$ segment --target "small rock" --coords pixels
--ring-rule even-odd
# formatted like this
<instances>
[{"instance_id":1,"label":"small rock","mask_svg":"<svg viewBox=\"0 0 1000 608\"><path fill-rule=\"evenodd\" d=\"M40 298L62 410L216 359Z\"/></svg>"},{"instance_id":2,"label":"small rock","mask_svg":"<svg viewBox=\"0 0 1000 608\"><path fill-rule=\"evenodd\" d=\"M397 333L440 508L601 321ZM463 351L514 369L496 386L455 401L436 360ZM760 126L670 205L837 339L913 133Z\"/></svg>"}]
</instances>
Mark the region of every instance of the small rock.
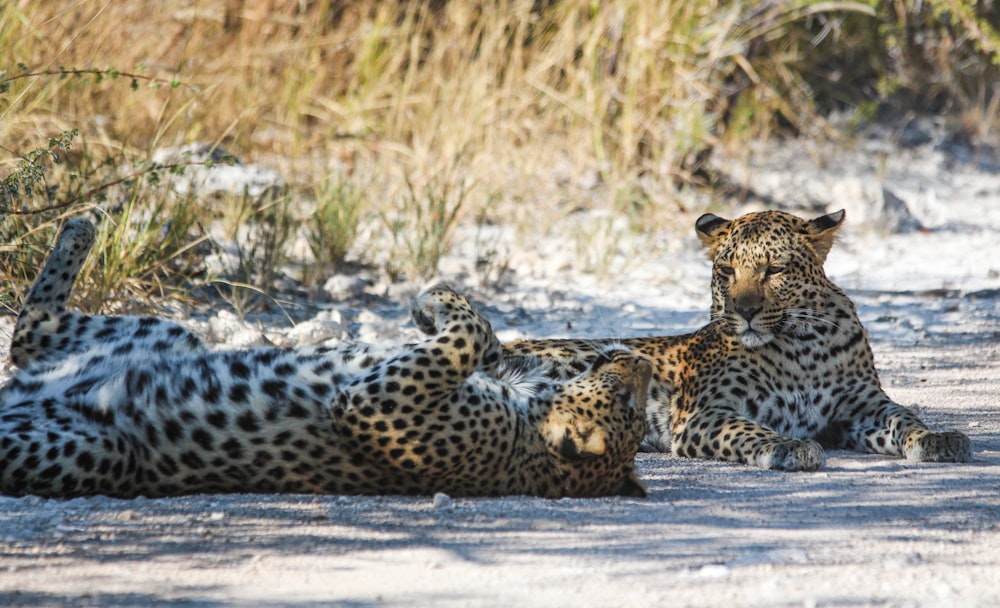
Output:
<instances>
[{"instance_id":1,"label":"small rock","mask_svg":"<svg viewBox=\"0 0 1000 608\"><path fill-rule=\"evenodd\" d=\"M729 577L730 571L730 567L720 564L708 564L701 567L696 573L697 576L704 578L716 579Z\"/></svg>"},{"instance_id":2,"label":"small rock","mask_svg":"<svg viewBox=\"0 0 1000 608\"><path fill-rule=\"evenodd\" d=\"M340 311L323 311L314 318L298 324L287 332L287 339L294 344L300 346L314 345L328 340L343 338L346 332Z\"/></svg>"},{"instance_id":3,"label":"small rock","mask_svg":"<svg viewBox=\"0 0 1000 608\"><path fill-rule=\"evenodd\" d=\"M335 274L326 281L323 286L323 290L334 298L354 297L364 293L370 282L358 276Z\"/></svg>"},{"instance_id":4,"label":"small rock","mask_svg":"<svg viewBox=\"0 0 1000 608\"><path fill-rule=\"evenodd\" d=\"M400 343L417 339L423 335L414 327L404 326L408 320L408 316L395 315L366 309L359 312L355 320L357 325L352 334L358 341L372 344L385 343Z\"/></svg>"},{"instance_id":5,"label":"small rock","mask_svg":"<svg viewBox=\"0 0 1000 608\"><path fill-rule=\"evenodd\" d=\"M219 252L205 256L204 260L205 270L209 276L226 276L233 275L239 272L241 261L239 255L233 252L225 251L219 251Z\"/></svg>"},{"instance_id":6,"label":"small rock","mask_svg":"<svg viewBox=\"0 0 1000 608\"><path fill-rule=\"evenodd\" d=\"M433 497L433 507L436 509L449 509L453 507L453 502L452 498L448 494L438 492Z\"/></svg>"},{"instance_id":7,"label":"small rock","mask_svg":"<svg viewBox=\"0 0 1000 608\"><path fill-rule=\"evenodd\" d=\"M924 229L923 225L912 213L904 200L897 196L891 191L882 187L882 204L880 210L880 226L876 226L882 231L894 234L908 233Z\"/></svg>"},{"instance_id":8,"label":"small rock","mask_svg":"<svg viewBox=\"0 0 1000 608\"><path fill-rule=\"evenodd\" d=\"M840 207L844 207L852 224L859 226L864 225L878 232L889 234L897 234L910 233L924 228L921 222L913 214L904 200L876 180L865 177L846 177L832 183L829 200L824 201L829 210L834 210Z\"/></svg>"},{"instance_id":9,"label":"small rock","mask_svg":"<svg viewBox=\"0 0 1000 608\"><path fill-rule=\"evenodd\" d=\"M262 332L248 323L238 318L231 311L220 310L215 317L210 318L207 324L206 339L210 342L224 344L229 347L236 348L244 348L268 345Z\"/></svg>"},{"instance_id":10,"label":"small rock","mask_svg":"<svg viewBox=\"0 0 1000 608\"><path fill-rule=\"evenodd\" d=\"M136 513L132 510L126 510L121 512L116 515L116 520L124 522L133 521L137 519Z\"/></svg>"}]
</instances>

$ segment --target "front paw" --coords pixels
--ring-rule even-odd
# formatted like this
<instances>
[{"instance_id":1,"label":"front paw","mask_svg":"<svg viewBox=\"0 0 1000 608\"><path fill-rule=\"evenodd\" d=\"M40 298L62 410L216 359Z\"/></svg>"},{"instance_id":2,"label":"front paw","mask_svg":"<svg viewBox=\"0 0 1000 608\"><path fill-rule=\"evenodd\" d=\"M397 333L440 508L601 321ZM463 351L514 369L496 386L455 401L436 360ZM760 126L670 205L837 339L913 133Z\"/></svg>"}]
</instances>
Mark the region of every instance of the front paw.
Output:
<instances>
[{"instance_id":1,"label":"front paw","mask_svg":"<svg viewBox=\"0 0 1000 608\"><path fill-rule=\"evenodd\" d=\"M757 466L766 469L789 471L816 471L825 465L825 453L820 444L812 440L789 439L769 446L763 450L756 460Z\"/></svg>"},{"instance_id":2,"label":"front paw","mask_svg":"<svg viewBox=\"0 0 1000 608\"><path fill-rule=\"evenodd\" d=\"M905 449L906 460L926 462L969 462L972 456L971 442L967 436L957 431L948 431L944 432L928 432L920 435L914 434L907 438Z\"/></svg>"}]
</instances>

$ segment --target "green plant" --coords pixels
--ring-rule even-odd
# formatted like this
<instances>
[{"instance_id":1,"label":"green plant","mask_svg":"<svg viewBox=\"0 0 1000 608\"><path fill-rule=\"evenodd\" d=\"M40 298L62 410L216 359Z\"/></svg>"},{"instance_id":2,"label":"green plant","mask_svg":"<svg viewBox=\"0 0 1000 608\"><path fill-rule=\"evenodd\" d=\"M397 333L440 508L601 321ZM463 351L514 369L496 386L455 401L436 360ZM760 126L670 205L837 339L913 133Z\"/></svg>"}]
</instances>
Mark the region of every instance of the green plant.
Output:
<instances>
[{"instance_id":1,"label":"green plant","mask_svg":"<svg viewBox=\"0 0 1000 608\"><path fill-rule=\"evenodd\" d=\"M150 300L185 296L190 278L202 273L202 247L206 240L200 222L199 204L195 197L188 195L177 201L159 191L154 184L137 184L132 186L125 202L114 212L103 214L94 249L96 260L85 267L78 282L77 294L83 308L96 311L119 310L123 305L127 308L148 308Z\"/></svg>"},{"instance_id":2,"label":"green plant","mask_svg":"<svg viewBox=\"0 0 1000 608\"><path fill-rule=\"evenodd\" d=\"M203 242L198 224L197 206L190 200L179 204L162 200L139 209L138 200L158 195L151 188L134 185L122 206L114 210L91 209L100 221L93 255L85 264L74 290L74 304L87 311L98 312L125 307L135 311L147 308L151 300L184 296L189 278L201 273L199 245ZM0 274L5 278L0 296L5 306L12 312L17 309L17 302L43 263L62 219L72 214L66 213L56 218L47 219L40 216L13 216L4 221L4 236L15 235L0 248Z\"/></svg>"},{"instance_id":3,"label":"green plant","mask_svg":"<svg viewBox=\"0 0 1000 608\"><path fill-rule=\"evenodd\" d=\"M15 310L19 298L39 268L63 218L92 212L100 224L94 255L86 263L73 293L77 305L89 311L99 311L120 306L142 308L153 298L179 297L189 277L200 272L198 248L203 239L193 196L176 197L167 182L190 167L230 161L181 161L165 165L130 158L136 152L126 147L105 156L88 147L78 128L63 130L43 145L21 155L7 148L16 165L0 182L0 298L8 309ZM55 89L49 85L70 83L83 89L127 77L134 92L144 80L154 88L182 86L176 79L164 80L136 73L122 72L115 69L69 68L30 70L22 62L13 73L0 73L0 90L6 94L0 104L0 117L16 117L20 105L35 106ZM73 147L75 140L84 140L83 149ZM0 31L8 23L0 17Z\"/></svg>"},{"instance_id":4,"label":"green plant","mask_svg":"<svg viewBox=\"0 0 1000 608\"><path fill-rule=\"evenodd\" d=\"M0 218L4 218L8 213L23 214L31 213L26 203L38 194L51 201L54 196L56 187L48 187L46 180L46 167L43 161L47 159L56 164L61 163L61 153L69 150L78 131L74 129L50 138L46 147L35 148L19 159L17 168L0 181ZM42 186L42 193L37 192L38 186Z\"/></svg>"},{"instance_id":5,"label":"green plant","mask_svg":"<svg viewBox=\"0 0 1000 608\"><path fill-rule=\"evenodd\" d=\"M391 233L393 244L392 258L386 264L386 271L395 279L404 274L413 279L417 278L426 279L436 273L442 256L450 249L456 223L469 191L469 186L463 177L459 176L456 164L450 170L435 175L418 187L410 176L405 177L405 189L399 197L393 214L382 214L383 221Z\"/></svg>"},{"instance_id":6,"label":"green plant","mask_svg":"<svg viewBox=\"0 0 1000 608\"><path fill-rule=\"evenodd\" d=\"M306 232L306 239L315 262L314 277L336 270L344 261L357 235L361 218L361 213L367 202L362 190L354 183L342 176L336 175L320 181L313 189L316 205L315 209L307 221Z\"/></svg>"},{"instance_id":7,"label":"green plant","mask_svg":"<svg viewBox=\"0 0 1000 608\"><path fill-rule=\"evenodd\" d=\"M267 295L272 291L283 266L288 262L288 244L295 231L296 222L290 208L290 200L287 194L268 194L259 199L244 195L228 197L226 206L231 210L224 218L226 241L233 244L235 256L231 267L224 267L220 275L208 278L215 285L220 296L227 300L239 316L245 316L248 312L269 306L275 301Z\"/></svg>"},{"instance_id":8,"label":"green plant","mask_svg":"<svg viewBox=\"0 0 1000 608\"><path fill-rule=\"evenodd\" d=\"M154 297L179 296L188 278L200 272L197 249L202 241L196 202L192 196L177 198L161 182L164 176L183 171L185 164L162 166L140 163L123 176L120 167L128 164L123 160L101 163L82 172L63 170L53 179L45 158L57 162L60 155L70 151L74 130L50 139L46 147L36 149L24 155L17 169L3 179L3 204L0 208L0 274L4 285L0 298L8 309L14 310L18 299L42 264L61 221L70 216L92 212L100 223L93 259L86 263L74 291L76 304L88 311L107 310L121 301L138 308Z\"/></svg>"}]
</instances>

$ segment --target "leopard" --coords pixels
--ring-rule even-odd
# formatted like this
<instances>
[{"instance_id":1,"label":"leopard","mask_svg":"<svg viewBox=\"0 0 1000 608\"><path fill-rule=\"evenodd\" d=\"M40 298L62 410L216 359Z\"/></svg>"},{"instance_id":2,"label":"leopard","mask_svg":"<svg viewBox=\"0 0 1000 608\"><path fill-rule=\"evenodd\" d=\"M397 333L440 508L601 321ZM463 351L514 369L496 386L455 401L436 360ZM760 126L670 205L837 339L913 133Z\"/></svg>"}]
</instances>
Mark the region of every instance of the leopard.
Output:
<instances>
[{"instance_id":1,"label":"leopard","mask_svg":"<svg viewBox=\"0 0 1000 608\"><path fill-rule=\"evenodd\" d=\"M930 462L968 462L972 456L971 441L961 431L931 431L912 409L893 401L882 388L865 328L850 297L827 277L823 266L846 216L842 209L809 220L778 209L752 212L732 220L708 212L695 221L695 231L712 264L710 321L695 332L680 335L605 339L526 339L504 344L505 356L536 356L549 360L554 379L580 372L610 343L619 343L653 362L653 373L647 401L647 432L642 451L669 452L681 457L713 459L784 471L815 471L826 465L826 449L842 449Z\"/></svg>"},{"instance_id":2,"label":"leopard","mask_svg":"<svg viewBox=\"0 0 1000 608\"><path fill-rule=\"evenodd\" d=\"M98 316L67 308L71 290L95 238L96 228L87 217L65 221L44 266L24 300L11 339L10 358L16 371L0 389L0 494L60 498L101 495L124 498L226 493L270 493L486 496L527 495L549 498L647 495L634 458L646 431L645 404L652 364L623 347L603 349L584 373L558 380L534 357L501 357L502 347L490 324L469 299L443 283L427 287L412 301L412 320L425 337L411 344L347 342L327 346L230 348L210 346L175 321L159 316Z\"/></svg>"}]
</instances>

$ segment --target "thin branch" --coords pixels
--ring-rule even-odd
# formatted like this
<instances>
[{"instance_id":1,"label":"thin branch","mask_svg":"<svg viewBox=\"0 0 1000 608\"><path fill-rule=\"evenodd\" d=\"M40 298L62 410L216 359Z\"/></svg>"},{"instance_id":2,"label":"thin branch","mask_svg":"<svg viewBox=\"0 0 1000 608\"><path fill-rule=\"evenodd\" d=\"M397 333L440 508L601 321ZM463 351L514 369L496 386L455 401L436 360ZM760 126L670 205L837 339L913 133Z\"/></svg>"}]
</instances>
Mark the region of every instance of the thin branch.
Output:
<instances>
[{"instance_id":1,"label":"thin branch","mask_svg":"<svg viewBox=\"0 0 1000 608\"><path fill-rule=\"evenodd\" d=\"M110 68L105 69L93 68L61 68L57 70L45 70L34 72L26 71L10 76L0 78L0 91L11 82L25 78L47 76L58 76L62 77L73 76L96 75L98 80L109 79L115 80L120 77L131 78L133 90L138 88L138 81L142 80L158 86L168 86L172 88L182 86L194 92L201 92L196 86L184 84L178 78L165 79L128 72L123 72Z\"/></svg>"},{"instance_id":2,"label":"thin branch","mask_svg":"<svg viewBox=\"0 0 1000 608\"><path fill-rule=\"evenodd\" d=\"M194 166L206 166L210 167L219 164L225 164L225 160L188 161L155 166L141 170L115 180L106 182L79 195L60 203L36 209L26 210L0 210L0 215L12 215L21 216L34 215L64 209L72 206L96 194L113 187L154 172L179 170Z\"/></svg>"}]
</instances>

